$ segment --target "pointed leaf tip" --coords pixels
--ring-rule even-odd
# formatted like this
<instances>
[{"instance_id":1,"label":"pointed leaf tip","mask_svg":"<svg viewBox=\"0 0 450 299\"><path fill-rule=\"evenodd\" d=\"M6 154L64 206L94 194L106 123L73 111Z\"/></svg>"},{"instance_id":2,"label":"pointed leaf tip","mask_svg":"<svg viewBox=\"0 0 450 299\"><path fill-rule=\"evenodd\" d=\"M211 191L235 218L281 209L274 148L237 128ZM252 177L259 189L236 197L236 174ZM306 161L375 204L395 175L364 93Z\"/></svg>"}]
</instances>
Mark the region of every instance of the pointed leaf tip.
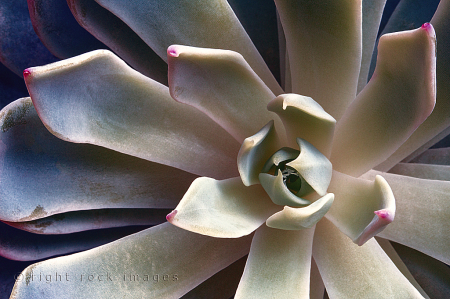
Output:
<instances>
[{"instance_id":1,"label":"pointed leaf tip","mask_svg":"<svg viewBox=\"0 0 450 299\"><path fill-rule=\"evenodd\" d=\"M168 47L167 52L168 57L177 57L179 56L179 52L177 51L177 47L176 45L172 45Z\"/></svg>"},{"instance_id":2,"label":"pointed leaf tip","mask_svg":"<svg viewBox=\"0 0 450 299\"><path fill-rule=\"evenodd\" d=\"M381 219L385 219L390 222L392 222L394 217L394 216L389 210L385 209L381 209L373 212Z\"/></svg>"},{"instance_id":3,"label":"pointed leaf tip","mask_svg":"<svg viewBox=\"0 0 450 299\"><path fill-rule=\"evenodd\" d=\"M433 26L432 27L431 23L427 23L429 22L425 23L420 27L423 29L427 31L430 35L434 35L435 34Z\"/></svg>"},{"instance_id":4,"label":"pointed leaf tip","mask_svg":"<svg viewBox=\"0 0 450 299\"><path fill-rule=\"evenodd\" d=\"M166 219L167 221L172 223L172 222L174 219L178 211L176 210L174 210L166 216Z\"/></svg>"},{"instance_id":5,"label":"pointed leaf tip","mask_svg":"<svg viewBox=\"0 0 450 299\"><path fill-rule=\"evenodd\" d=\"M31 75L31 71L29 69L25 69L23 72L23 75L25 79L30 75Z\"/></svg>"}]
</instances>

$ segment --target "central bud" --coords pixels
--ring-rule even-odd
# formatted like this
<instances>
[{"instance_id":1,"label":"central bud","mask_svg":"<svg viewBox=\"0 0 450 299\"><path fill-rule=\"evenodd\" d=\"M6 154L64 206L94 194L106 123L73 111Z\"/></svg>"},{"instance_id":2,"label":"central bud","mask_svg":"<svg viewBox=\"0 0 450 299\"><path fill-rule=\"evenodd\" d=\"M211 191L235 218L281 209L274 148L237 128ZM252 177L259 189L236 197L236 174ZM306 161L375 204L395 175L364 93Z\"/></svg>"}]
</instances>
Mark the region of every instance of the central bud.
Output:
<instances>
[{"instance_id":1,"label":"central bud","mask_svg":"<svg viewBox=\"0 0 450 299\"><path fill-rule=\"evenodd\" d=\"M321 150L328 154L331 139L335 124L335 120L310 98L298 95L289 94L279 96L268 105L268 109L279 115L285 127L286 136L277 132L274 121L269 122L260 131L244 140L238 155L238 168L243 184L248 186L260 183L274 204L286 207L281 211L275 214L266 221L267 225L283 229L298 229L312 226L328 211L334 199L334 195L326 193L331 180L332 170L331 163ZM309 127L320 128L322 134L309 134L310 130L304 130ZM296 143L299 149L294 149Z\"/></svg>"},{"instance_id":2,"label":"central bud","mask_svg":"<svg viewBox=\"0 0 450 299\"><path fill-rule=\"evenodd\" d=\"M282 171L283 178L283 182L291 192L295 194L300 190L302 184L301 181L299 173L294 169L287 167L283 167L283 164L281 168L280 166L280 170Z\"/></svg>"}]
</instances>

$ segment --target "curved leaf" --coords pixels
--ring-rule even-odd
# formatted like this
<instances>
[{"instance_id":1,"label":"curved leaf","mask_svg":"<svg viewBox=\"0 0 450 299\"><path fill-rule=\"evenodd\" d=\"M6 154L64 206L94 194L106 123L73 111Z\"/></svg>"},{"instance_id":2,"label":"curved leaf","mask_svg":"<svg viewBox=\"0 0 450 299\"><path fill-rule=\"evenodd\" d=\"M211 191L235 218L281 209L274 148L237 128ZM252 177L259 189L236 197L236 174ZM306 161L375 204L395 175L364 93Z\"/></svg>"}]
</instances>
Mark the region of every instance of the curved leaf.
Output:
<instances>
[{"instance_id":1,"label":"curved leaf","mask_svg":"<svg viewBox=\"0 0 450 299\"><path fill-rule=\"evenodd\" d=\"M282 126L280 120L272 113L266 109L267 105L275 96L253 70L240 54L232 51L191 47L176 45L172 45L167 49L169 69L169 87L172 97L177 101L191 105L202 111L232 135L241 144L245 138L251 136L269 121L275 119L277 129Z\"/></svg>"},{"instance_id":2,"label":"curved leaf","mask_svg":"<svg viewBox=\"0 0 450 299\"><path fill-rule=\"evenodd\" d=\"M313 98L318 103L338 121L347 107L355 97L361 60L361 1L297 1L275 0L285 35L289 58L290 72L292 76L292 92Z\"/></svg>"},{"instance_id":3,"label":"curved leaf","mask_svg":"<svg viewBox=\"0 0 450 299\"><path fill-rule=\"evenodd\" d=\"M223 238L235 238L250 234L266 221L269 216L282 208L273 203L260 185L255 185L248 187L243 184L239 177L220 181L205 177L201 177L194 181L174 211L167 216L168 221L177 226L190 231L209 236Z\"/></svg>"},{"instance_id":4,"label":"curved leaf","mask_svg":"<svg viewBox=\"0 0 450 299\"><path fill-rule=\"evenodd\" d=\"M66 1L54 0L27 0L30 17L33 27L43 44L57 57L63 59L75 56L90 51L98 49L106 49L106 46L91 35L78 24L72 15Z\"/></svg>"},{"instance_id":5,"label":"curved leaf","mask_svg":"<svg viewBox=\"0 0 450 299\"><path fill-rule=\"evenodd\" d=\"M435 36L433 28L430 24L426 24L421 28L414 30L385 35L380 39L379 48L379 58L375 74L370 81L348 109L336 127L331 157L334 170L354 176L359 176L385 160L397 149L432 112L436 98L435 65L436 61L435 52Z\"/></svg>"},{"instance_id":6,"label":"curved leaf","mask_svg":"<svg viewBox=\"0 0 450 299\"><path fill-rule=\"evenodd\" d=\"M313 245L313 255L316 262L330 298L396 298L400 299L407 298L423 298L421 295L402 274L374 239L369 240L365 245L359 246L355 244L339 231L332 223L323 218L316 226Z\"/></svg>"},{"instance_id":7,"label":"curved leaf","mask_svg":"<svg viewBox=\"0 0 450 299\"><path fill-rule=\"evenodd\" d=\"M242 54L255 72L276 95L281 94L281 89L237 18L226 0L194 0L186 1L178 0L162 3L157 0L140 0L131 2L95 0L101 5L112 12L132 28L161 58L166 59L166 50L171 44L176 44L199 47L232 50Z\"/></svg>"},{"instance_id":8,"label":"curved leaf","mask_svg":"<svg viewBox=\"0 0 450 299\"><path fill-rule=\"evenodd\" d=\"M53 297L86 299L95 298L132 296L140 298L179 298L193 288L214 274L245 255L249 249L251 237L247 237L236 239L222 239L207 237L180 229L168 223L166 223L140 232L100 247L87 251L38 263L30 266L22 272L22 278L16 284L13 290L11 298L18 299L32 297L36 299ZM36 277L37 273L54 274L56 272L68 275L68 280L63 283L59 284L57 288L52 284L39 282ZM34 273L34 280L31 280ZM86 291L88 285L89 292Z\"/></svg>"},{"instance_id":9,"label":"curved leaf","mask_svg":"<svg viewBox=\"0 0 450 299\"><path fill-rule=\"evenodd\" d=\"M235 163L239 147L238 143L212 120L195 108L175 102L170 96L168 88L140 74L129 67L115 55L105 50L98 50L43 67L26 69L26 82L34 105L43 123L57 136L71 142L96 144L141 158L175 167L197 174L223 178L237 175Z\"/></svg>"},{"instance_id":10,"label":"curved leaf","mask_svg":"<svg viewBox=\"0 0 450 299\"><path fill-rule=\"evenodd\" d=\"M309 298L309 293L312 245L314 230L313 228L299 231L289 231L274 229L264 225L257 230L253 239L246 265L236 293L235 298Z\"/></svg>"},{"instance_id":11,"label":"curved leaf","mask_svg":"<svg viewBox=\"0 0 450 299\"><path fill-rule=\"evenodd\" d=\"M29 98L24 98L11 103L0 112L0 219L10 221L27 221L42 218L50 215L69 211L108 208L174 208L182 196L196 176L178 169L140 159L96 146L84 144L76 144L63 141L50 134L40 120Z\"/></svg>"},{"instance_id":12,"label":"curved leaf","mask_svg":"<svg viewBox=\"0 0 450 299\"><path fill-rule=\"evenodd\" d=\"M167 64L130 28L121 20L109 11L98 4L93 0L66 0L72 13L80 25L110 48L135 69L141 73L163 84L167 85Z\"/></svg>"}]
</instances>

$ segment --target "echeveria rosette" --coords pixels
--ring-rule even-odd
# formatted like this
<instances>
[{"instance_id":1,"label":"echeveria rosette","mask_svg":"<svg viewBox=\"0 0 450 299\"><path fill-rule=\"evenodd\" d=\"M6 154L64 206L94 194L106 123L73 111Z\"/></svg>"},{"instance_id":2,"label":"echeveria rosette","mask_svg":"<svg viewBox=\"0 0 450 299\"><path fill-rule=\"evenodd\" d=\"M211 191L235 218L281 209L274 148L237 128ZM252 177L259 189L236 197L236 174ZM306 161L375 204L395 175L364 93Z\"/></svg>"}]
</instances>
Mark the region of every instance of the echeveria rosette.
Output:
<instances>
[{"instance_id":1,"label":"echeveria rosette","mask_svg":"<svg viewBox=\"0 0 450 299\"><path fill-rule=\"evenodd\" d=\"M320 133L295 124L298 103L283 96L277 98L281 105L267 107L282 92L241 30L238 21L224 1L195 1L178 6L175 14L171 3L153 11L152 15L132 13L155 7L152 1L137 1L128 7L117 1L98 1L102 5L113 12L165 60L165 48L173 43L199 47L222 48L239 52L244 58L235 52L178 46L168 48L170 94L178 101L195 107L171 102L168 89L132 70L111 53L102 50L45 67L28 69L26 80L35 109L28 99L21 100L4 110L10 140L20 140L22 131L32 137L13 145L6 142L11 166L14 161L14 147L25 149L37 135L41 146L54 141L43 133L44 126L23 130L26 121L40 122L34 108L47 127L60 138L73 142L75 156L61 162L54 158L64 152L65 147L43 146L43 154L53 158L44 160L47 172L53 165L68 177L75 175L76 180L61 182L56 191L70 194L67 202L50 204L56 193L46 192L36 184L27 185L21 192L41 191L17 209L11 208L16 196L14 187L6 189L12 197L4 202L6 218L32 222L44 216L83 209L172 207L195 175L215 177L197 179L186 194L199 194L208 201L208 191L214 190L217 209L210 214L198 211L199 219L210 221L203 232L224 233L214 228L215 222L227 227L234 237L250 233L283 207L275 205L259 183L246 187L238 175L235 161L240 144L273 119L275 142L269 142L269 153L258 151L252 156L264 162L281 147L298 148L297 136L312 144L331 160L335 169L329 186L323 188L336 197L327 214L314 227L292 231L260 227L253 236L227 239L206 237L179 229L167 223L102 247L81 253L36 264L24 271L57 271L81 274L88 272L177 272L180 283L164 282L154 285L121 281L107 286L93 285L89 294L85 294L85 286L77 282L58 286L17 282L13 298L31 297L41 292L46 297L77 296L133 295L139 297L179 297L218 271L247 253L251 241L250 255L236 295L247 297L248 293L258 298L273 292L291 297L294 293L302 297L321 292L321 276L331 297L348 297L350 293L365 297L421 297L387 256L386 251L399 268L403 269L385 243L381 248L372 236L392 218L392 188L397 204L395 219L381 234L391 239L406 243L448 263L445 227L446 208L445 183L383 174L384 180L371 171L363 179L355 177L375 166L392 154L430 113L434 102L434 44L431 26L383 38L384 54L380 54L376 75L355 100L361 50L361 18L363 23L363 46L368 36L376 36L376 29L369 30L364 20L377 19L377 12L362 10L367 18L361 17L361 2L335 6L327 4L319 9L276 0L285 33L289 55L286 78L293 77L292 89L286 84L286 91L310 95L338 121L336 125L314 126ZM78 149L80 143L89 143L176 167L170 168L156 163L142 167L134 160L129 170L126 158L109 169L109 160L95 161L109 150L93 146L85 151ZM84 170L97 175L99 169L108 169L107 177L93 177L106 187L80 191L76 183L82 182ZM163 172L162 190L131 174L137 171L143 173L156 166L158 173L149 175L148 180L157 180ZM295 223L284 219L299 219L290 209L302 211L316 203L303 207L287 207L281 221L284 225ZM145 30L168 20L172 24L154 35ZM179 169L187 171L181 175L184 186L173 185L173 175ZM429 184L437 194L415 189L422 184ZM309 20L300 27L293 16L301 14ZM217 35L218 21L233 31L231 37L224 29ZM207 13L213 13L209 26L199 26ZM88 223L90 214L81 212L74 217ZM124 183L114 180L121 172L129 179ZM377 135L380 125L394 129ZM419 203L424 196L432 203L425 207ZM207 280L204 285L212 291L216 286ZM260 180L258 168L250 180ZM311 252L317 263L319 276L311 259ZM324 10L330 19L317 18ZM435 231L432 241L424 234ZM417 196L407 197L413 187ZM211 205L203 205L202 210L211 211ZM222 221L224 216L233 218L233 222ZM46 188L56 182L49 177ZM434 211L437 207L444 207L437 216ZM145 193L156 193L148 201ZM312 140L312 136L318 136L322 143ZM196 34L198 27L209 29ZM72 1L72 8L83 1ZM126 192L137 187L139 192ZM225 193L231 201L223 201ZM15 177L10 175L11 187Z\"/></svg>"}]
</instances>

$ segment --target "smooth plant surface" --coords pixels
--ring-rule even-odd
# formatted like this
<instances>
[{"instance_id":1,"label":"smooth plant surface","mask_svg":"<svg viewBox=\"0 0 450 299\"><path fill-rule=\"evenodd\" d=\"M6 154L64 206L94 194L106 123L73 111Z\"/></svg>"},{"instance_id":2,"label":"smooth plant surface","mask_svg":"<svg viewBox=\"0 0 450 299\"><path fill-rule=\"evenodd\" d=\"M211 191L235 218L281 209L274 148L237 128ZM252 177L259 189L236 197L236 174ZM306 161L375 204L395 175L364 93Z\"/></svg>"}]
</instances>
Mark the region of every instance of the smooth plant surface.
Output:
<instances>
[{"instance_id":1,"label":"smooth plant surface","mask_svg":"<svg viewBox=\"0 0 450 299\"><path fill-rule=\"evenodd\" d=\"M291 298L443 298L450 295L450 158L450 148L427 149L450 133L450 91L448 87L450 72L450 0L430 1L428 6L413 0L389 1L354 0L325 1L153 0L120 1L116 0L30 0L19 3L9 0L2 4L0 60L6 67L0 78L4 107L0 112L0 220L5 233L0 234L0 255L11 260L34 262L21 272L11 273L24 264L5 262L0 282L12 298ZM23 76L27 92L16 76ZM386 34L379 35L380 22Z\"/></svg>"}]
</instances>

